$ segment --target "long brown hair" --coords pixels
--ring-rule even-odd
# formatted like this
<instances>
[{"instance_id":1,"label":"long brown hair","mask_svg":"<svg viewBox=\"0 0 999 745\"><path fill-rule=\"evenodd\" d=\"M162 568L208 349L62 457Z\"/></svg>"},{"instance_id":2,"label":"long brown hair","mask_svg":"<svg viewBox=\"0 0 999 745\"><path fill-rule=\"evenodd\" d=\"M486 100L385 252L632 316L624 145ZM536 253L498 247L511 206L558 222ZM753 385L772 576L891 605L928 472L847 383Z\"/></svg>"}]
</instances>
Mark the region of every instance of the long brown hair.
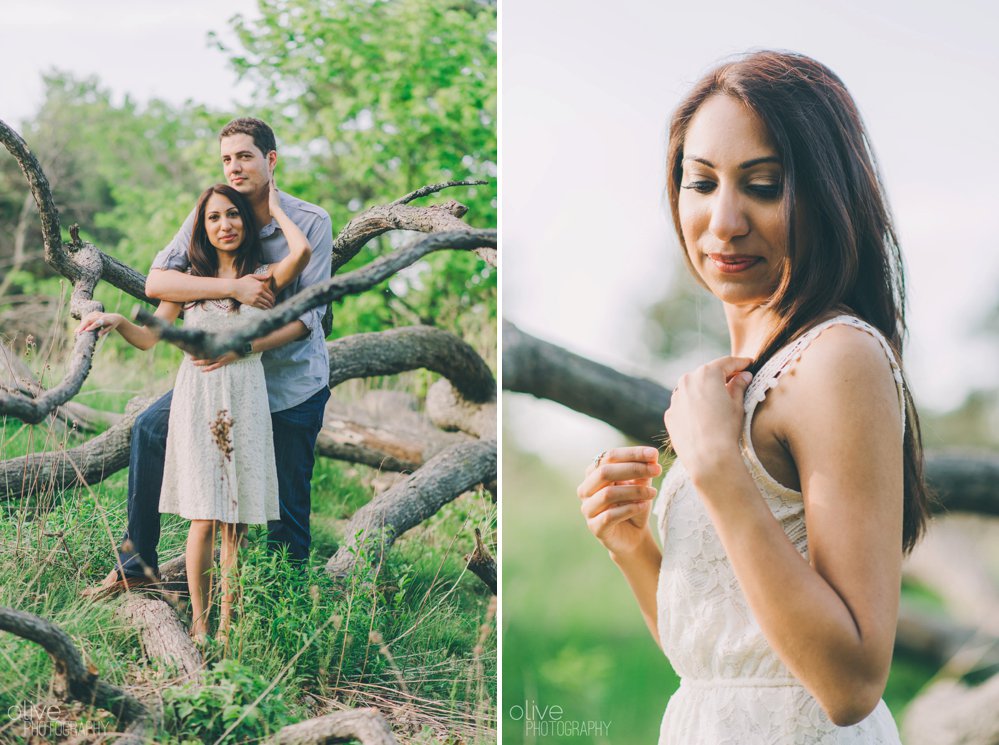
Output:
<instances>
[{"instance_id":1,"label":"long brown hair","mask_svg":"<svg viewBox=\"0 0 999 745\"><path fill-rule=\"evenodd\" d=\"M676 232L687 257L679 216L678 202L685 136L692 118L703 102L712 95L728 95L747 106L761 119L770 134L783 167L782 211L787 227L786 240L788 260L769 304L780 320L751 369L755 373L764 362L823 315L842 305L883 333L901 366L905 325L905 289L901 251L872 148L856 104L840 79L827 67L806 56L791 52L763 51L751 53L717 67L698 82L672 115L667 152L667 191ZM907 383L905 387L903 551L909 552L925 529L930 495L923 478L923 459L918 416ZM795 219L799 219L807 240L795 241Z\"/></svg>"},{"instance_id":2,"label":"long brown hair","mask_svg":"<svg viewBox=\"0 0 999 745\"><path fill-rule=\"evenodd\" d=\"M246 197L227 184L215 184L204 191L198 199L188 256L193 276L216 277L219 266L217 251L209 240L205 224L207 202L212 194L219 194L229 199L237 209L243 222L243 238L234 258L234 263L238 278L253 273L262 262L262 250L257 223L252 207Z\"/></svg>"}]
</instances>

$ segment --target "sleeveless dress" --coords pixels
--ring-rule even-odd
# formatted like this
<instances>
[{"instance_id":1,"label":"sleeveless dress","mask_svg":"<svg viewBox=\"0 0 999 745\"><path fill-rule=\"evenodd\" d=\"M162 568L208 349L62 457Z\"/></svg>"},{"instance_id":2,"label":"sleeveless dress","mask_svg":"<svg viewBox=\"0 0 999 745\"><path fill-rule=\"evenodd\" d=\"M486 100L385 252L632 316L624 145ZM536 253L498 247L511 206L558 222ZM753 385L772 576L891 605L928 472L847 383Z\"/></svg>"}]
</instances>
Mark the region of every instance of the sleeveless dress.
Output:
<instances>
[{"instance_id":1,"label":"sleeveless dress","mask_svg":"<svg viewBox=\"0 0 999 745\"><path fill-rule=\"evenodd\" d=\"M883 699L866 719L853 726L838 727L830 721L813 696L797 681L769 645L748 606L718 535L681 462L676 461L664 480L654 510L662 544L662 562L657 590L658 632L663 649L682 682L669 702L661 724L659 745L827 745L853 743L868 745L901 745L896 725ZM820 332L833 325L849 325L878 338L890 363L905 417L901 371L885 338L874 328L853 316L840 316L820 323L774 355L751 381L744 398L745 419L740 443L743 459L765 501L800 554L808 560L808 546L802 494L780 484L765 471L753 448L750 431L754 410Z\"/></svg>"},{"instance_id":2,"label":"sleeveless dress","mask_svg":"<svg viewBox=\"0 0 999 745\"><path fill-rule=\"evenodd\" d=\"M164 473L159 506L159 512L177 514L187 519L208 519L231 523L260 524L279 519L278 488L272 430L264 372L259 353L254 353L208 373L193 365L191 357L186 354L177 374L169 417ZM264 312L251 306L235 304L228 300L207 300L186 307L184 327L217 331L231 327L248 316ZM256 273L267 271L264 265Z\"/></svg>"}]
</instances>

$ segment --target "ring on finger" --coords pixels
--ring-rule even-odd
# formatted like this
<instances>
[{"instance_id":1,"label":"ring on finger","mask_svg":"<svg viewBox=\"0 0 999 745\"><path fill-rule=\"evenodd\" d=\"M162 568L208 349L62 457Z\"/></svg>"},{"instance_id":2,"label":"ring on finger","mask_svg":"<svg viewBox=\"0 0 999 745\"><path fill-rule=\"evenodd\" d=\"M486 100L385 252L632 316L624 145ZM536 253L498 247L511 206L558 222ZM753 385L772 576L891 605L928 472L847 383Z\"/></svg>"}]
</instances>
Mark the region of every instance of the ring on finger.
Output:
<instances>
[{"instance_id":1,"label":"ring on finger","mask_svg":"<svg viewBox=\"0 0 999 745\"><path fill-rule=\"evenodd\" d=\"M599 467L603 458L607 455L607 451L605 450L599 453L594 459L593 462L595 467Z\"/></svg>"}]
</instances>

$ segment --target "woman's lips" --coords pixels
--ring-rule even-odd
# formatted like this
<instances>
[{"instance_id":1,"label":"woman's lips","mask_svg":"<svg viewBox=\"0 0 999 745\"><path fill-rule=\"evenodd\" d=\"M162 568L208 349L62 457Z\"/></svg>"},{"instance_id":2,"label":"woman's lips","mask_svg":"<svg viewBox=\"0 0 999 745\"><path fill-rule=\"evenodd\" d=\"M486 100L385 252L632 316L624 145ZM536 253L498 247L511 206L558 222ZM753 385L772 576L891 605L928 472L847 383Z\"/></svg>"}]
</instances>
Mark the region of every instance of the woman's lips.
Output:
<instances>
[{"instance_id":1,"label":"woman's lips","mask_svg":"<svg viewBox=\"0 0 999 745\"><path fill-rule=\"evenodd\" d=\"M717 254L708 254L708 257L719 271L723 273L737 273L745 271L762 261L761 257L756 256L732 254L731 255Z\"/></svg>"}]
</instances>

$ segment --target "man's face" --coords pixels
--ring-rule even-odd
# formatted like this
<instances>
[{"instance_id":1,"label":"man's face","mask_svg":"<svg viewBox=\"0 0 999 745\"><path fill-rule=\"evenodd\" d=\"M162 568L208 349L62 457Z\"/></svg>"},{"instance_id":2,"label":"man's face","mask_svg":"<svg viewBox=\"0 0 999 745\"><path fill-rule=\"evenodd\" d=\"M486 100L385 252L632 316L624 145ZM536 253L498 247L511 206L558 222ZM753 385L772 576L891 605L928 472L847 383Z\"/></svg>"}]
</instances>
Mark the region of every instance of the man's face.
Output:
<instances>
[{"instance_id":1,"label":"man's face","mask_svg":"<svg viewBox=\"0 0 999 745\"><path fill-rule=\"evenodd\" d=\"M221 159L226 180L234 188L251 199L262 196L266 198L269 186L271 169L276 159L276 152L272 151L267 154L262 153L249 134L238 133L222 138L220 144Z\"/></svg>"}]
</instances>

